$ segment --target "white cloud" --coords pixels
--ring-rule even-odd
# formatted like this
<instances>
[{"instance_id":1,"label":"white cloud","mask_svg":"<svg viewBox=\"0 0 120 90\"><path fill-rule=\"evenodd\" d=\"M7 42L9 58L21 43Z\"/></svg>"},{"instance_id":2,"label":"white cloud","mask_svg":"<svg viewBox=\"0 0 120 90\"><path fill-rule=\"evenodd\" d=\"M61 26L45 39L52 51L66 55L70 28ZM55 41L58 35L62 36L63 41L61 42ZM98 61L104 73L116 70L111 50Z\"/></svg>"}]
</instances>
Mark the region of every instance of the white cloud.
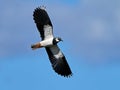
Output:
<instances>
[{"instance_id":1,"label":"white cloud","mask_svg":"<svg viewBox=\"0 0 120 90\"><path fill-rule=\"evenodd\" d=\"M59 22L59 19L60 19L62 23L60 23L62 27L59 27L59 25L57 25L58 29L62 30L62 34L61 35L65 37L72 43L71 48L73 48L73 54L79 54L78 57L82 54L82 58L83 56L86 60L95 61L103 62L109 61L107 62L111 61L110 59L114 60L115 61L120 59L119 52L120 54L120 29L119 31L120 26L119 24L120 20L119 13L120 9L119 2L118 0L113 1L97 0L84 0L80 6L72 7L62 7L62 9L57 12L59 13L55 14L61 16L61 18L57 18L56 17L56 22ZM64 12L66 13L61 13ZM73 41L70 40L72 39Z\"/></svg>"},{"instance_id":2,"label":"white cloud","mask_svg":"<svg viewBox=\"0 0 120 90\"><path fill-rule=\"evenodd\" d=\"M54 26L54 30L55 34L60 36L64 38L67 41L64 41L70 43L71 51L75 55L79 58L80 55L82 57L89 61L102 61L100 62L109 60L111 56L114 59L120 59L119 52L120 54L120 24L119 26L120 20L120 7L119 5L120 1L118 0L111 1L105 0L80 0L82 1L78 4L74 5L66 5L61 3L59 4L53 3L47 4L47 10L50 16ZM14 43L10 41L9 42L12 45L16 45L21 42L23 46L16 50L15 49L11 52L12 49L4 49L7 51L5 52L14 53L18 53L18 51L23 52L27 51L25 48L27 47L24 45L26 42L31 44L30 40L34 41L39 40L39 35L37 31L35 33L36 28L34 22L33 24L32 16L32 12L37 6L29 3L26 8L26 4L19 5L19 10L15 5L11 5L12 9L9 9L13 11L9 11L10 13L13 12L13 13L17 12L16 14L17 16L11 14L11 16L3 15L3 19L4 21L0 23L4 22L3 31L2 29L3 35L0 30L0 32L1 38L5 38L0 40L3 44L2 45L7 44L3 41L9 40L4 37L8 37L11 41L13 38ZM16 36L12 36L10 37L9 35L13 35L14 32ZM8 35L4 35L7 31ZM24 50L20 48L24 47ZM6 22L7 20L11 22ZM79 55L76 55L76 51L77 53ZM5 48L7 48L3 46L1 46Z\"/></svg>"}]
</instances>

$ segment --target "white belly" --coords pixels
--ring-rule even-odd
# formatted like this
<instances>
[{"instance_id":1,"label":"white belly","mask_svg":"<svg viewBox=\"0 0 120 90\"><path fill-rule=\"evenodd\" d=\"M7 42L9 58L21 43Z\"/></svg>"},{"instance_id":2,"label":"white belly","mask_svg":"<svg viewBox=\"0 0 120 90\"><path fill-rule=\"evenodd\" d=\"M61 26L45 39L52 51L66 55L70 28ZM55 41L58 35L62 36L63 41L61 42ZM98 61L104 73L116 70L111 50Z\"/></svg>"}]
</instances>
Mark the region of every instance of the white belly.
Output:
<instances>
[{"instance_id":1,"label":"white belly","mask_svg":"<svg viewBox=\"0 0 120 90\"><path fill-rule=\"evenodd\" d=\"M49 38L51 39L47 39L40 42L41 46L45 47L48 46L53 45L53 38Z\"/></svg>"}]
</instances>

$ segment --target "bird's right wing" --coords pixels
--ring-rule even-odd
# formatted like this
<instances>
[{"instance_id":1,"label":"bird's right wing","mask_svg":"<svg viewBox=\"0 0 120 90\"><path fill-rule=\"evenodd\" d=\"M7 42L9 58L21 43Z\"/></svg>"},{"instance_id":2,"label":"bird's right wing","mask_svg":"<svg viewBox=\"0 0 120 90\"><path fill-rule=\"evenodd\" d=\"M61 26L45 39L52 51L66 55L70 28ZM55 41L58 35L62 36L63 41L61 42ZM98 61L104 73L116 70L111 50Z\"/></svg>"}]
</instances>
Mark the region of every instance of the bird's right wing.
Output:
<instances>
[{"instance_id":1,"label":"bird's right wing","mask_svg":"<svg viewBox=\"0 0 120 90\"><path fill-rule=\"evenodd\" d=\"M52 65L52 66L56 73L57 73L63 76L68 77L72 75L71 69L70 68L64 55L61 51L57 45L52 45L54 46L46 47L46 50L48 54L48 56Z\"/></svg>"},{"instance_id":2,"label":"bird's right wing","mask_svg":"<svg viewBox=\"0 0 120 90\"><path fill-rule=\"evenodd\" d=\"M40 33L42 40L52 37L53 37L53 27L50 19L44 7L39 7L35 9L33 14L33 18L35 22L39 32L40 32Z\"/></svg>"}]
</instances>

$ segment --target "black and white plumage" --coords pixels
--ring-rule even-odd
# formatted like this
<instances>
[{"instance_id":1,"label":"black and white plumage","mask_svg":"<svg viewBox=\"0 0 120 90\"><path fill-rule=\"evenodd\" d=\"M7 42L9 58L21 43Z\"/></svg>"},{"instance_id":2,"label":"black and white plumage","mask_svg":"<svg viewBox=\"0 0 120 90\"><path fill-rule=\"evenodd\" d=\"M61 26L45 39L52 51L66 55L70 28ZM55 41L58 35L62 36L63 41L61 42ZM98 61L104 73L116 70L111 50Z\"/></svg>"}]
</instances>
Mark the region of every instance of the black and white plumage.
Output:
<instances>
[{"instance_id":1,"label":"black and white plumage","mask_svg":"<svg viewBox=\"0 0 120 90\"><path fill-rule=\"evenodd\" d=\"M30 47L33 49L37 49L38 48L45 47L47 53L50 61L54 70L55 70L55 72L63 76L68 77L72 75L71 69L70 68L63 53L61 51L57 44L58 42L62 41L62 39L58 37L54 37L53 32L53 27L49 17L44 7L39 7L35 9L33 14L33 18L40 33L42 40L41 42L34 44Z\"/></svg>"}]
</instances>

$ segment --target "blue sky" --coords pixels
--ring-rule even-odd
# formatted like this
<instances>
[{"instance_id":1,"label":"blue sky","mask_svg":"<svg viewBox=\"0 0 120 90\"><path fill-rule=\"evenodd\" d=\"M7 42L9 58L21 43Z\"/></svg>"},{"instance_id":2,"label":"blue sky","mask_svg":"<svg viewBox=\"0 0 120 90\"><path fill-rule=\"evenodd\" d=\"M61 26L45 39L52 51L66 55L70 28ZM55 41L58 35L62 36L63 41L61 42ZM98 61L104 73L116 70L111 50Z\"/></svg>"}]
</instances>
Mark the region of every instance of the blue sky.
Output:
<instances>
[{"instance_id":1,"label":"blue sky","mask_svg":"<svg viewBox=\"0 0 120 90\"><path fill-rule=\"evenodd\" d=\"M119 26L120 20L120 1L118 0L75 0L63 0L59 1L55 0L47 0L43 1L37 0L20 0L22 1L14 0L5 0L0 2L0 12L1 10L0 19L0 90L52 90L50 89L59 90L102 90L120 90L120 84L119 86L120 80L120 24ZM58 44L64 53L71 68L73 72L73 76L70 78L65 78L58 75L52 70L51 66L46 53L44 49L40 49L33 52L30 47L33 43L40 41L39 34L34 23L32 15L34 9L41 5L46 5L48 13L52 21L54 28L54 32L56 36L60 36L65 41Z\"/></svg>"}]
</instances>

